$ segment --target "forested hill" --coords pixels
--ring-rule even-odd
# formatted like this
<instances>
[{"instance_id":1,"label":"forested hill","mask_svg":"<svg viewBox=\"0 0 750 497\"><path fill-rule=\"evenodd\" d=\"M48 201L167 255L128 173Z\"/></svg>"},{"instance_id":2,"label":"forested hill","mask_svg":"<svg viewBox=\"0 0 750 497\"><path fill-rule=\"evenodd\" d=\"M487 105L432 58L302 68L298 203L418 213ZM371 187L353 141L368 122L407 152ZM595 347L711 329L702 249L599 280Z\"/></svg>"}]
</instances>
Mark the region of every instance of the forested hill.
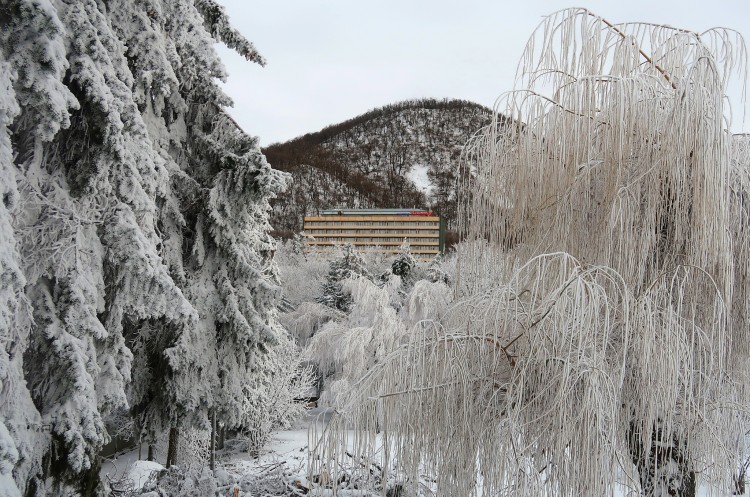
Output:
<instances>
[{"instance_id":1,"label":"forested hill","mask_svg":"<svg viewBox=\"0 0 750 497\"><path fill-rule=\"evenodd\" d=\"M263 151L273 168L291 172L294 183L273 202L272 225L279 235L286 236L301 231L303 215L316 213L320 209L339 207L407 207L428 208L443 215L451 228L454 222L456 209L456 175L464 146L471 136L491 121L492 110L472 102L461 100L408 100L379 108L343 122L280 144L272 144Z\"/></svg>"}]
</instances>

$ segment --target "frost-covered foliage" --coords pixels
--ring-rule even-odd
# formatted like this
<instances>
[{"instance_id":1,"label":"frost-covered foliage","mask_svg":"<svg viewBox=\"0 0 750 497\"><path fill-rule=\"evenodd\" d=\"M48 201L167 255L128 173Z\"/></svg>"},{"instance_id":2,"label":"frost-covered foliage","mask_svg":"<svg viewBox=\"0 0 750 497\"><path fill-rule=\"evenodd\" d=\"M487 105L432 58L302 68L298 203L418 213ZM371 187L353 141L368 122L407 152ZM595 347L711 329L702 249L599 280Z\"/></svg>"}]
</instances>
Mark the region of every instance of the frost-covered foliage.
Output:
<instances>
[{"instance_id":1,"label":"frost-covered foliage","mask_svg":"<svg viewBox=\"0 0 750 497\"><path fill-rule=\"evenodd\" d=\"M240 54L248 60L255 62L261 65L265 65L265 60L257 51L252 43L251 43L232 27L223 7L213 0L195 0L195 4L204 19L207 29L212 36Z\"/></svg>"},{"instance_id":2,"label":"frost-covered foliage","mask_svg":"<svg viewBox=\"0 0 750 497\"><path fill-rule=\"evenodd\" d=\"M175 466L169 469L152 472L150 477L139 490L132 494L125 494L129 497L141 496L146 497L225 497L234 495L235 488L241 496L273 496L300 495L307 492L307 488L299 484L296 468L290 468L284 459L280 461L274 460L269 462L264 459L262 464L252 465L246 462L218 467L214 472L209 471L208 466L187 468ZM295 450L301 456L303 452ZM296 462L295 458L290 458Z\"/></svg>"},{"instance_id":3,"label":"frost-covered foliage","mask_svg":"<svg viewBox=\"0 0 750 497\"><path fill-rule=\"evenodd\" d=\"M431 281L424 279L416 282L412 289L408 294L404 305L401 311L401 318L404 322L407 329L417 326L428 325L430 321L440 321L443 317L449 311L449 307L453 300L453 293L449 287L442 281Z\"/></svg>"},{"instance_id":4,"label":"frost-covered foliage","mask_svg":"<svg viewBox=\"0 0 750 497\"><path fill-rule=\"evenodd\" d=\"M213 1L174 0L98 1L9 0L0 7L0 348L0 478L9 495L88 494L96 491L98 454L109 438L104 418L130 408L138 435L149 441L163 428L206 427L209 409L214 409L226 424L237 426L242 410L241 393L261 376L287 370L288 363L270 352L287 338L276 317L275 303L279 293L268 222L269 199L285 186L286 176L269 168L255 139L245 134L222 109L231 102L215 81L226 76L214 48L213 34L252 61L263 62L253 45L231 28L224 10Z\"/></svg>"},{"instance_id":5,"label":"frost-covered foliage","mask_svg":"<svg viewBox=\"0 0 750 497\"><path fill-rule=\"evenodd\" d=\"M380 278L381 280L385 280L390 271L393 260L393 254L384 252L378 247L366 247L358 249L358 252L362 258L365 266L371 275L375 278Z\"/></svg>"},{"instance_id":6,"label":"frost-covered foliage","mask_svg":"<svg viewBox=\"0 0 750 497\"><path fill-rule=\"evenodd\" d=\"M283 325L301 346L305 346L314 335L321 329L324 324L333 319L338 319L345 314L325 305L314 302L303 302L296 308L279 316L280 320Z\"/></svg>"},{"instance_id":7,"label":"frost-covered foliage","mask_svg":"<svg viewBox=\"0 0 750 497\"><path fill-rule=\"evenodd\" d=\"M141 495L145 497L155 497L159 496L174 497L202 497L213 496L217 494L217 482L208 466L184 468L173 466L165 470L155 471L145 483L134 495Z\"/></svg>"},{"instance_id":8,"label":"frost-covered foliage","mask_svg":"<svg viewBox=\"0 0 750 497\"><path fill-rule=\"evenodd\" d=\"M70 126L69 110L78 108L78 103L62 79L70 64L66 58L65 39L66 29L60 19L54 3L50 1L15 0L4 3L2 27L0 38L3 48L2 57L7 65L3 74L16 73L12 91L3 92L4 96L20 105L23 111L17 118L28 131L28 136L24 137L25 146L29 147L37 140L50 141L60 129ZM3 124L9 125L13 118Z\"/></svg>"},{"instance_id":9,"label":"frost-covered foliage","mask_svg":"<svg viewBox=\"0 0 750 497\"><path fill-rule=\"evenodd\" d=\"M404 327L396 310L391 305L391 295L400 285L400 278L394 276L386 287L379 287L367 278L354 275L341 282L343 292L350 296L350 312L341 319L328 321L312 338L307 349L307 355L316 363L319 370L324 376L336 375L326 382L326 393L321 402L334 405L339 392L345 391L366 371L379 361L382 356L393 348L394 344L404 333Z\"/></svg>"},{"instance_id":10,"label":"frost-covered foliage","mask_svg":"<svg viewBox=\"0 0 750 497\"><path fill-rule=\"evenodd\" d=\"M411 253L408 242L404 240L391 265L391 273L398 276L403 280L410 279L417 264L417 261Z\"/></svg>"},{"instance_id":11,"label":"frost-covered foliage","mask_svg":"<svg viewBox=\"0 0 750 497\"><path fill-rule=\"evenodd\" d=\"M405 245L401 254L387 255L380 251L356 252L353 247L342 247L342 252L334 260L326 261L331 254L300 250L295 250L295 241L288 241L284 246L279 261L281 274L291 278L291 282L283 286L293 297L288 300L294 307L281 314L280 321L305 349L305 358L315 366L322 392L321 403L335 404L336 392L346 388L391 348L400 336L417 321L427 318L450 302L450 291L443 281L434 285L423 279L426 275L423 265L415 260ZM346 310L323 304L319 296L313 301L310 293L287 287L297 285L308 289L312 286L308 280L315 277L319 281L326 276L322 268L329 272L324 288L328 289L327 295L337 297L339 302L346 302ZM387 333L377 334L375 330L384 328L387 322L393 327ZM393 266L403 270L404 279L391 270ZM436 261L433 266L440 272L441 261ZM370 274L379 274L379 278L372 278Z\"/></svg>"},{"instance_id":12,"label":"frost-covered foliage","mask_svg":"<svg viewBox=\"0 0 750 497\"><path fill-rule=\"evenodd\" d=\"M322 295L316 298L316 302L327 306L345 313L348 312L352 301L351 297L343 286L342 282L347 279L359 276L363 276L367 279L373 279L366 266L362 256L357 252L352 244L346 244L341 248L342 253L339 257L331 262L327 277L322 289Z\"/></svg>"},{"instance_id":13,"label":"frost-covered foliage","mask_svg":"<svg viewBox=\"0 0 750 497\"><path fill-rule=\"evenodd\" d=\"M19 455L14 441L11 435L8 431L4 423L0 424L0 496L5 497L20 497L20 492L13 478L12 471L18 460Z\"/></svg>"},{"instance_id":14,"label":"frost-covered foliage","mask_svg":"<svg viewBox=\"0 0 750 497\"><path fill-rule=\"evenodd\" d=\"M326 254L312 251L308 252L303 240L295 238L284 242L280 242L275 257L279 270L279 277L282 283L283 294L282 299L287 309L295 309L304 302L311 301L313 297L318 296L330 268L330 262Z\"/></svg>"},{"instance_id":15,"label":"frost-covered foliage","mask_svg":"<svg viewBox=\"0 0 750 497\"><path fill-rule=\"evenodd\" d=\"M324 391L320 402L329 405L339 405L338 395L347 391L368 371L383 361L397 346L414 326L421 326L422 321L440 318L453 298L449 289L444 283L433 283L426 280L418 280L409 292L405 292L400 276L393 275L381 286L363 276L350 277L342 282L343 289L352 299L349 313L343 313L326 320L312 337L306 350L306 357L314 363L325 380Z\"/></svg>"},{"instance_id":16,"label":"frost-covered foliage","mask_svg":"<svg viewBox=\"0 0 750 497\"><path fill-rule=\"evenodd\" d=\"M399 277L400 283L400 287L397 293L392 296L392 304L396 309L400 309L403 304L404 299L417 281L424 279L428 276L425 265L419 262L411 253L409 244L405 239L398 252L393 258L389 272L381 275L381 279L387 280L393 276ZM440 265L440 260L431 262L434 268Z\"/></svg>"},{"instance_id":17,"label":"frost-covered foliage","mask_svg":"<svg viewBox=\"0 0 750 497\"><path fill-rule=\"evenodd\" d=\"M0 402L0 496L13 497L22 495L12 477L20 456L27 457L33 449L33 435L30 431L30 424L38 425L38 415L31 404L29 394L23 384L22 355L28 343L28 323L24 323L24 313L28 311L23 292L25 281L21 268L21 259L12 225L11 213L18 199L13 162L13 153L8 126L20 111L13 89L13 74L8 63L0 61L0 195L2 200L0 204L0 394L2 398ZM22 470L24 475L32 470L27 465Z\"/></svg>"},{"instance_id":18,"label":"frost-covered foliage","mask_svg":"<svg viewBox=\"0 0 750 497\"><path fill-rule=\"evenodd\" d=\"M306 408L305 399L309 397L314 381L311 368L302 366L300 362L301 354L298 346L288 338L284 338L282 342L258 359L256 369L263 374L256 374L247 381L244 391L240 426L242 435L248 438L248 452L255 455L268 441L273 430L287 428L303 414Z\"/></svg>"},{"instance_id":19,"label":"frost-covered foliage","mask_svg":"<svg viewBox=\"0 0 750 497\"><path fill-rule=\"evenodd\" d=\"M430 282L423 264L415 260L406 244L400 254L388 255L378 250L356 251L353 246L343 246L336 258L329 260L332 254L305 250L298 242L291 240L282 245L279 259L280 273L284 279L285 292L288 292L288 309L280 315L280 321L305 350L305 356L315 367L323 393L322 403L335 404L335 392L344 389L391 348L397 340L394 336L400 336L416 322L443 311L452 298L444 280ZM345 303L346 310L322 303L326 294L330 297L328 301ZM394 330L378 335L373 332L391 322ZM312 298L326 277L323 287L328 292L322 297ZM432 262L433 270L442 274L442 259ZM393 267L402 275L394 274Z\"/></svg>"},{"instance_id":20,"label":"frost-covered foliage","mask_svg":"<svg viewBox=\"0 0 750 497\"><path fill-rule=\"evenodd\" d=\"M428 264L425 272L428 279L433 282L442 282L447 284L451 281L448 273L448 269L444 267L444 254L437 254Z\"/></svg>"},{"instance_id":21,"label":"frost-covered foliage","mask_svg":"<svg viewBox=\"0 0 750 497\"><path fill-rule=\"evenodd\" d=\"M499 121L473 143L464 231L469 242L459 252L452 282L455 300L443 315L418 324L395 350L368 371L345 402L319 464L336 467L327 457L346 459L346 451L367 454L379 437L385 454L414 487L421 471L435 476L437 495L578 495L612 495L618 474L640 496L694 496L700 477L724 490L735 488L733 478L745 449L749 336L748 291L748 142L728 132L724 94L729 80L737 71L744 79L746 52L740 36L719 28L702 34L651 24L614 25L582 8L550 15L526 47L518 77L519 88L503 98L506 113L519 119L514 129ZM352 426L365 429L352 442L339 437Z\"/></svg>"}]
</instances>

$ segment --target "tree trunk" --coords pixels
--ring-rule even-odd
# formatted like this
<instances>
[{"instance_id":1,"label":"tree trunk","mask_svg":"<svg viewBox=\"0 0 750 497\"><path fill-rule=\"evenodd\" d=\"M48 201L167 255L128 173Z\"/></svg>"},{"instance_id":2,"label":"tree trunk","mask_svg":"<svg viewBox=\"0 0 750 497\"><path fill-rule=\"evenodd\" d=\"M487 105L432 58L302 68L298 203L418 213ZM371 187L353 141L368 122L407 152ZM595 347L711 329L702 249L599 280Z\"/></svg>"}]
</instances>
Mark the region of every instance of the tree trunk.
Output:
<instances>
[{"instance_id":1,"label":"tree trunk","mask_svg":"<svg viewBox=\"0 0 750 497\"><path fill-rule=\"evenodd\" d=\"M154 453L154 447L150 442L148 445L147 461L153 461L155 460Z\"/></svg>"},{"instance_id":2,"label":"tree trunk","mask_svg":"<svg viewBox=\"0 0 750 497\"><path fill-rule=\"evenodd\" d=\"M216 415L215 410L212 410L211 418L212 424L211 424L210 447L210 467L211 471L215 471L215 462L216 440L216 427L217 429L216 420Z\"/></svg>"},{"instance_id":3,"label":"tree trunk","mask_svg":"<svg viewBox=\"0 0 750 497\"><path fill-rule=\"evenodd\" d=\"M217 447L219 449L223 449L225 444L226 436L226 426L222 425L220 427L218 431L219 437Z\"/></svg>"},{"instance_id":4,"label":"tree trunk","mask_svg":"<svg viewBox=\"0 0 750 497\"><path fill-rule=\"evenodd\" d=\"M734 483L734 487L732 495L745 495L746 485L744 475L740 473L735 479Z\"/></svg>"},{"instance_id":5,"label":"tree trunk","mask_svg":"<svg viewBox=\"0 0 750 497\"><path fill-rule=\"evenodd\" d=\"M101 464L99 458L97 458L96 463L92 465L92 467L82 473L83 478L81 480L81 497L94 497L101 494L100 481L99 475L101 468Z\"/></svg>"},{"instance_id":6,"label":"tree trunk","mask_svg":"<svg viewBox=\"0 0 750 497\"><path fill-rule=\"evenodd\" d=\"M176 460L178 448L178 444L179 432L178 428L172 427L169 432L169 441L167 454L167 458L165 466L166 468L170 468L172 465L176 464Z\"/></svg>"},{"instance_id":7,"label":"tree trunk","mask_svg":"<svg viewBox=\"0 0 750 497\"><path fill-rule=\"evenodd\" d=\"M696 497L696 478L694 470L690 467L689 459L684 446L684 440L675 434L665 436L660 426L655 426L649 445L644 447L641 438L642 428L639 423L631 420L628 436L629 449L632 460L637 469L641 486L641 492L644 497L664 496L677 497Z\"/></svg>"}]
</instances>

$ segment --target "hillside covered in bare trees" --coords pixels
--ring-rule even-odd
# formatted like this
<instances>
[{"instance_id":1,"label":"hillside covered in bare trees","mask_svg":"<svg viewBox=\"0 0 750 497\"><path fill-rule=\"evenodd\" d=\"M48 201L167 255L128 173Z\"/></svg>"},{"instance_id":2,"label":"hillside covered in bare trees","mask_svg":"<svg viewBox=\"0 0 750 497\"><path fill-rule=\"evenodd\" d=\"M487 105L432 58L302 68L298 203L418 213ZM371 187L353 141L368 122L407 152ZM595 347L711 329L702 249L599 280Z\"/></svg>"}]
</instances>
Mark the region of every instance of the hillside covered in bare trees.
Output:
<instances>
[{"instance_id":1,"label":"hillside covered in bare trees","mask_svg":"<svg viewBox=\"0 0 750 497\"><path fill-rule=\"evenodd\" d=\"M352 119L265 149L264 153L273 167L291 173L294 180L288 189L275 200L271 223L282 237L300 231L303 216L321 209L340 207L406 207L429 208L446 218L449 230L453 228L456 216L456 181L465 144L476 132L490 124L493 111L471 101L423 99L403 102L375 109Z\"/></svg>"}]
</instances>

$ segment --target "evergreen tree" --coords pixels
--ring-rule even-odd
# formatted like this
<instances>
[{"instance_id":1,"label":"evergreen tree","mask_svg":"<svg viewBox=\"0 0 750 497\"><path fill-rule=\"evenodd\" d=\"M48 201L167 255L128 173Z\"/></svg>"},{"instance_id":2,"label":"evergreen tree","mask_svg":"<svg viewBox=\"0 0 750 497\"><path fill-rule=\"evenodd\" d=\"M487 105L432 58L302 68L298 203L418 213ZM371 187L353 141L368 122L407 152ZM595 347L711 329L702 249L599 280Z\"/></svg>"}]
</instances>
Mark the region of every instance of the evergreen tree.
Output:
<instances>
[{"instance_id":1,"label":"evergreen tree","mask_svg":"<svg viewBox=\"0 0 750 497\"><path fill-rule=\"evenodd\" d=\"M361 256L354 249L353 244L347 244L342 247L343 252L340 258L332 261L330 267L326 281L323 286L322 291L322 295L315 300L317 302L343 312L349 312L352 302L351 294L345 290L342 284L343 280L359 276L372 280L372 277L367 269Z\"/></svg>"},{"instance_id":2,"label":"evergreen tree","mask_svg":"<svg viewBox=\"0 0 750 497\"><path fill-rule=\"evenodd\" d=\"M18 200L13 163L13 154L8 126L21 110L16 102L13 86L13 76L8 63L0 61L0 199L0 298L0 392L4 400L0 403L0 494L4 497L21 496L20 491L13 478L13 473L20 460L28 459L33 450L35 435L30 426L39 427L39 416L32 404L23 380L22 357L28 342L28 325L23 318L28 309L23 297L25 279L22 273L17 243L11 222L11 214ZM34 470L26 464L18 469L25 475Z\"/></svg>"},{"instance_id":3,"label":"evergreen tree","mask_svg":"<svg viewBox=\"0 0 750 497\"><path fill-rule=\"evenodd\" d=\"M33 157L17 165L25 173L20 180L23 215L17 229L21 232L30 299L34 309L35 322L25 363L27 379L44 424L51 426L51 445L48 453L54 478L48 490L61 494L68 483L79 492L88 493L96 480L97 454L108 438L101 417L126 404L125 388L130 379L132 355L125 342L128 326L146 319L163 319L177 324L193 321L196 312L170 277L159 254L156 221L158 199L163 196L167 175L162 160L154 151L131 89L133 83L123 48L107 18L94 1L62 3L58 13L66 33L68 72L63 82L79 103L70 116L70 126L57 132L45 146L36 139ZM14 131L20 143L29 135L23 113Z\"/></svg>"},{"instance_id":4,"label":"evergreen tree","mask_svg":"<svg viewBox=\"0 0 750 497\"><path fill-rule=\"evenodd\" d=\"M155 136L171 179L159 222L163 236L162 253L172 275L199 311L198 326L162 329L148 334L150 341L139 343L136 360L145 380L132 388L133 407L142 430L148 439L167 427L206 426L212 412L224 427L237 428L247 420L242 414L250 376L262 376L275 366L255 370L256 354L265 354L285 333L277 324L275 306L279 291L272 259L275 249L268 222L269 199L286 184L286 175L272 170L262 155L256 139L245 134L221 108L230 103L215 81L226 76L210 41L207 29L254 62L264 62L249 42L229 28L224 11L212 2L175 1L168 4L163 18L152 20L152 28L165 30L165 38L174 40L173 71L161 71L177 79L179 85L149 86L148 72L136 72L136 80L143 82L144 110L151 136ZM153 371L163 371L161 382L148 381ZM169 454L178 452L171 442ZM165 330L173 339L164 340ZM156 52L157 63L164 59Z\"/></svg>"},{"instance_id":5,"label":"evergreen tree","mask_svg":"<svg viewBox=\"0 0 750 497\"><path fill-rule=\"evenodd\" d=\"M0 184L3 201L0 210L0 386L13 403L0 402L0 484L15 480L7 495L88 494L98 490L98 453L109 437L103 419L112 412L132 409L138 429L150 440L162 429L205 425L212 407L231 426L240 424L245 377L268 374L284 361L265 361L262 369L254 369L256 354L265 354L285 334L276 321L275 300L278 293L268 221L268 200L285 184L286 176L270 169L255 139L248 136L222 111L231 102L215 81L226 76L213 47L212 34L250 60L264 63L254 47L230 26L224 10L213 1L171 0L106 1L84 0L8 0L0 8Z\"/></svg>"},{"instance_id":6,"label":"evergreen tree","mask_svg":"<svg viewBox=\"0 0 750 497\"><path fill-rule=\"evenodd\" d=\"M417 264L416 260L411 253L409 244L405 239L399 249L399 252L394 259L391 266L391 273L398 276L406 283L406 281L410 276Z\"/></svg>"}]
</instances>

